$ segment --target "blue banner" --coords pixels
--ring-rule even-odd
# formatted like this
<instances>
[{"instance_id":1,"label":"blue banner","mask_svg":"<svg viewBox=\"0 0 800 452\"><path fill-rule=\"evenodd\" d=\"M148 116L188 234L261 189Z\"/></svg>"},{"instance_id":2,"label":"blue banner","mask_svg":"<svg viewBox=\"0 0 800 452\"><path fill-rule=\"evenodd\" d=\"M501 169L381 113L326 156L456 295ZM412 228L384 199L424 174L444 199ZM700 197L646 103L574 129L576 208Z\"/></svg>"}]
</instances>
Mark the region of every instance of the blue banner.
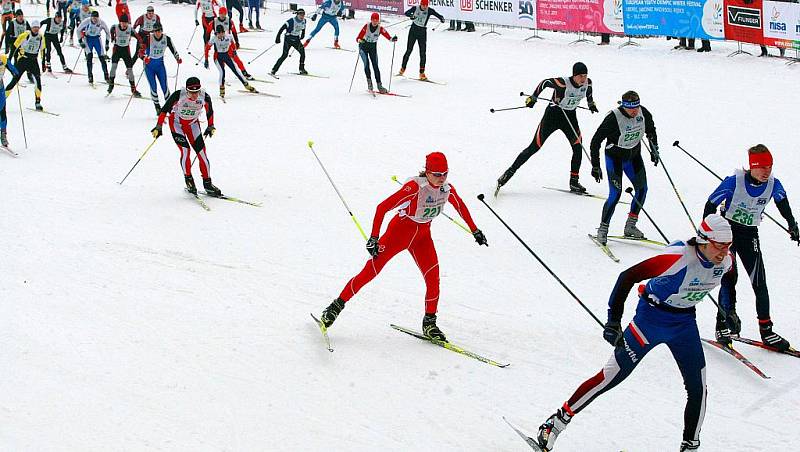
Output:
<instances>
[{"instance_id":1,"label":"blue banner","mask_svg":"<svg viewBox=\"0 0 800 452\"><path fill-rule=\"evenodd\" d=\"M667 36L706 39L724 39L724 29L723 0L623 0L622 8L623 14L624 34L633 36L642 35Z\"/></svg>"}]
</instances>

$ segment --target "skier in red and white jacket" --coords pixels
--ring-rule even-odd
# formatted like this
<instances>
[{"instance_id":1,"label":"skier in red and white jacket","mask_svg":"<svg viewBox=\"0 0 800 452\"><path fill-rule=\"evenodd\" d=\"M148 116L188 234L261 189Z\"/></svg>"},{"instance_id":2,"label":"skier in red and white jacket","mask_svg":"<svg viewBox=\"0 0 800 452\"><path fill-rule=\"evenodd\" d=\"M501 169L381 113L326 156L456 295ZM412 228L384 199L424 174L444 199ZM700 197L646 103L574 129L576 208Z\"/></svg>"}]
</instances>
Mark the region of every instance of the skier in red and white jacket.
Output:
<instances>
[{"instance_id":1,"label":"skier in red and white jacket","mask_svg":"<svg viewBox=\"0 0 800 452\"><path fill-rule=\"evenodd\" d=\"M448 167L445 155L438 151L427 155L425 169L418 177L411 178L396 192L377 206L370 237L366 246L371 258L360 272L347 283L338 297L322 312L321 321L327 327L331 326L348 301L364 286L377 276L388 261L401 251L408 250L421 272L426 283L425 312L423 320L423 334L430 339L446 341L446 337L435 323L439 296L439 268L438 259L431 236L430 227L432 220L438 216L447 202L451 204L467 224L478 245L488 245L485 236L476 226L465 204L451 184L447 183ZM385 214L396 208L398 212L390 222L384 234L378 238Z\"/></svg>"}]
</instances>

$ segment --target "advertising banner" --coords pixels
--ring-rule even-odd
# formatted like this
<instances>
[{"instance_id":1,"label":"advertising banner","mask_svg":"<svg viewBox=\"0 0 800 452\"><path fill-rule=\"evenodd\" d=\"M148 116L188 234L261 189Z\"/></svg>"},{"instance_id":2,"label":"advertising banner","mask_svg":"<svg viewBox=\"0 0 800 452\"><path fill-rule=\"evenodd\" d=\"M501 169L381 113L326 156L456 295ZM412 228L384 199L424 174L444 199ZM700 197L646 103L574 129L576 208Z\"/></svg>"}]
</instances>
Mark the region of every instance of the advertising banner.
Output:
<instances>
[{"instance_id":1,"label":"advertising banner","mask_svg":"<svg viewBox=\"0 0 800 452\"><path fill-rule=\"evenodd\" d=\"M402 15L405 12L403 8L404 4L403 0L343 0L343 2L347 8L356 10L369 11L390 14ZM323 0L300 0L297 4L304 5L313 5L317 6L321 4ZM309 18L315 9L310 8L306 8Z\"/></svg>"},{"instance_id":2,"label":"advertising banner","mask_svg":"<svg viewBox=\"0 0 800 452\"><path fill-rule=\"evenodd\" d=\"M546 30L589 32L623 34L623 0L537 0L536 4L537 18L537 28Z\"/></svg>"},{"instance_id":3,"label":"advertising banner","mask_svg":"<svg viewBox=\"0 0 800 452\"><path fill-rule=\"evenodd\" d=\"M762 28L763 21L762 8L762 0L725 0L724 4L725 12L725 35L726 39L740 42L744 42L756 44L763 44L764 39Z\"/></svg>"},{"instance_id":4,"label":"advertising banner","mask_svg":"<svg viewBox=\"0 0 800 452\"><path fill-rule=\"evenodd\" d=\"M765 45L787 48L800 48L800 5L796 3L792 3L768 1L763 1L763 33Z\"/></svg>"},{"instance_id":5,"label":"advertising banner","mask_svg":"<svg viewBox=\"0 0 800 452\"><path fill-rule=\"evenodd\" d=\"M624 31L626 35L643 35L666 36L706 39L724 39L723 0L623 0Z\"/></svg>"},{"instance_id":6,"label":"advertising banner","mask_svg":"<svg viewBox=\"0 0 800 452\"><path fill-rule=\"evenodd\" d=\"M535 0L430 0L429 5L448 20L456 20L507 26L527 28L535 28L536 22ZM405 0L405 9L418 5L418 0Z\"/></svg>"}]
</instances>

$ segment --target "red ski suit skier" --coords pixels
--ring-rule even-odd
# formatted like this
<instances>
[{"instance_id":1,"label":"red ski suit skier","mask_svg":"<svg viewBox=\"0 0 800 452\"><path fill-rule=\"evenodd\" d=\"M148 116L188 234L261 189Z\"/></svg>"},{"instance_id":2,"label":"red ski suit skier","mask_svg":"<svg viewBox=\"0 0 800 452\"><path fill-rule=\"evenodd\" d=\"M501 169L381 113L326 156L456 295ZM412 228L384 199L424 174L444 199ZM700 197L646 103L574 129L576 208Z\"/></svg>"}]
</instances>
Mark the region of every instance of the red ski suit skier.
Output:
<instances>
[{"instance_id":1,"label":"red ski suit skier","mask_svg":"<svg viewBox=\"0 0 800 452\"><path fill-rule=\"evenodd\" d=\"M379 254L368 261L362 270L346 284L339 297L346 303L365 285L377 276L389 260L403 250L408 250L421 272L426 283L425 314L436 314L439 297L439 267L437 254L430 233L430 225L433 219L440 214L445 203L449 201L474 233L477 229L465 204L452 185L446 183L440 187L433 187L423 175L409 179L399 190L377 206L371 233L373 237L379 236L384 217L389 210L398 209L398 213L390 222L385 233L378 239Z\"/></svg>"}]
</instances>

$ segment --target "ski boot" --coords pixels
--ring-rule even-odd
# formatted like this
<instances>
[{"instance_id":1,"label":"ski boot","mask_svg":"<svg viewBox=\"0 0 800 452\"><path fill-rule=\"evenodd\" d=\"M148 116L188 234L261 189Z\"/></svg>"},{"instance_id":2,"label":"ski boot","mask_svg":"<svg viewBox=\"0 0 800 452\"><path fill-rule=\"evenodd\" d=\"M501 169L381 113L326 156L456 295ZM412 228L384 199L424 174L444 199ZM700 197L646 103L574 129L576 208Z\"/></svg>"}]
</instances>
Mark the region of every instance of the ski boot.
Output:
<instances>
[{"instance_id":1,"label":"ski boot","mask_svg":"<svg viewBox=\"0 0 800 452\"><path fill-rule=\"evenodd\" d=\"M8 147L9 143L7 137L7 132L5 129L1 130L0 131L0 144L3 146Z\"/></svg>"},{"instance_id":2,"label":"ski boot","mask_svg":"<svg viewBox=\"0 0 800 452\"><path fill-rule=\"evenodd\" d=\"M135 85L132 85L131 88L131 92L134 98L141 98L142 96L142 94L136 90Z\"/></svg>"},{"instance_id":3,"label":"ski boot","mask_svg":"<svg viewBox=\"0 0 800 452\"><path fill-rule=\"evenodd\" d=\"M428 79L424 71L420 71L419 78L419 79L423 81L427 81Z\"/></svg>"},{"instance_id":4,"label":"ski boot","mask_svg":"<svg viewBox=\"0 0 800 452\"><path fill-rule=\"evenodd\" d=\"M35 110L38 111L44 111L42 106L41 103L41 98L37 97L35 99Z\"/></svg>"},{"instance_id":5,"label":"ski boot","mask_svg":"<svg viewBox=\"0 0 800 452\"><path fill-rule=\"evenodd\" d=\"M224 85L220 85L219 92L220 98L224 99L225 95L225 85L223 84Z\"/></svg>"},{"instance_id":6,"label":"ski boot","mask_svg":"<svg viewBox=\"0 0 800 452\"><path fill-rule=\"evenodd\" d=\"M257 93L257 90L252 86L253 85L247 84L244 86L247 91L251 93Z\"/></svg>"},{"instance_id":7,"label":"ski boot","mask_svg":"<svg viewBox=\"0 0 800 452\"><path fill-rule=\"evenodd\" d=\"M345 306L345 302L340 298L336 298L322 313L320 320L326 328L329 328L334 322Z\"/></svg>"},{"instance_id":8,"label":"ski boot","mask_svg":"<svg viewBox=\"0 0 800 452\"><path fill-rule=\"evenodd\" d=\"M596 237L597 241L603 245L607 245L608 237L609 224L601 222L600 226L598 228Z\"/></svg>"},{"instance_id":9,"label":"ski boot","mask_svg":"<svg viewBox=\"0 0 800 452\"><path fill-rule=\"evenodd\" d=\"M379 82L378 85L378 92L382 94L386 94L390 92Z\"/></svg>"},{"instance_id":10,"label":"ski boot","mask_svg":"<svg viewBox=\"0 0 800 452\"><path fill-rule=\"evenodd\" d=\"M248 21L248 25L250 29L254 29L253 25L251 21ZM256 28L257 30L257 27Z\"/></svg>"},{"instance_id":11,"label":"ski boot","mask_svg":"<svg viewBox=\"0 0 800 452\"><path fill-rule=\"evenodd\" d=\"M216 197L221 197L222 193L220 189L212 184L211 178L203 178L203 186L206 192L209 196Z\"/></svg>"},{"instance_id":12,"label":"ski boot","mask_svg":"<svg viewBox=\"0 0 800 452\"><path fill-rule=\"evenodd\" d=\"M680 447L680 452L697 451L699 450L700 444L699 440L683 440Z\"/></svg>"},{"instance_id":13,"label":"ski boot","mask_svg":"<svg viewBox=\"0 0 800 452\"><path fill-rule=\"evenodd\" d=\"M311 40L310 38L308 39L306 39L303 44L303 47L306 48L309 44Z\"/></svg>"},{"instance_id":14,"label":"ski boot","mask_svg":"<svg viewBox=\"0 0 800 452\"><path fill-rule=\"evenodd\" d=\"M368 91L373 92L374 90L373 83L371 79L371 78L367 80L367 87Z\"/></svg>"},{"instance_id":15,"label":"ski boot","mask_svg":"<svg viewBox=\"0 0 800 452\"><path fill-rule=\"evenodd\" d=\"M567 426L571 419L571 415L569 415L563 407L560 408L540 426L537 436L537 440L539 447L546 451L551 451L558 436Z\"/></svg>"},{"instance_id":16,"label":"ski boot","mask_svg":"<svg viewBox=\"0 0 800 452\"><path fill-rule=\"evenodd\" d=\"M730 346L732 342L731 335L731 331L726 320L725 316L720 309L717 313L715 331L715 335L716 341L725 346Z\"/></svg>"},{"instance_id":17,"label":"ski boot","mask_svg":"<svg viewBox=\"0 0 800 452\"><path fill-rule=\"evenodd\" d=\"M242 33L248 32L250 31L246 28L244 26L241 22L239 32ZM252 26L251 27L252 29Z\"/></svg>"},{"instance_id":18,"label":"ski boot","mask_svg":"<svg viewBox=\"0 0 800 452\"><path fill-rule=\"evenodd\" d=\"M192 175L185 175L185 178L186 190L193 195L197 195L197 191L194 180Z\"/></svg>"},{"instance_id":19,"label":"ski boot","mask_svg":"<svg viewBox=\"0 0 800 452\"><path fill-rule=\"evenodd\" d=\"M638 216L633 215L629 214L629 215L624 228L624 236L629 238L638 239L644 239L646 238L642 232L635 226L638 220Z\"/></svg>"},{"instance_id":20,"label":"ski boot","mask_svg":"<svg viewBox=\"0 0 800 452\"><path fill-rule=\"evenodd\" d=\"M789 342L776 333L772 332L773 322L769 319L764 320L759 320L759 328L761 337L764 344L775 348L780 351L788 351L791 347Z\"/></svg>"},{"instance_id":21,"label":"ski boot","mask_svg":"<svg viewBox=\"0 0 800 452\"><path fill-rule=\"evenodd\" d=\"M341 49L341 46L339 44L339 40L337 39L335 39L333 45L334 48L337 49Z\"/></svg>"},{"instance_id":22,"label":"ski boot","mask_svg":"<svg viewBox=\"0 0 800 452\"><path fill-rule=\"evenodd\" d=\"M272 69L269 73L271 76L276 77L277 70L276 69Z\"/></svg>"},{"instance_id":23,"label":"ski boot","mask_svg":"<svg viewBox=\"0 0 800 452\"><path fill-rule=\"evenodd\" d=\"M249 80L253 80L255 78L245 70L243 70L242 73L245 79Z\"/></svg>"},{"instance_id":24,"label":"ski boot","mask_svg":"<svg viewBox=\"0 0 800 452\"><path fill-rule=\"evenodd\" d=\"M447 342L446 337L436 324L436 314L426 314L423 318L422 325L422 329L424 336L431 340L435 340L443 342Z\"/></svg>"},{"instance_id":25,"label":"ski boot","mask_svg":"<svg viewBox=\"0 0 800 452\"><path fill-rule=\"evenodd\" d=\"M63 70L64 73L67 74L71 74L74 72L68 67L64 67Z\"/></svg>"},{"instance_id":26,"label":"ski boot","mask_svg":"<svg viewBox=\"0 0 800 452\"><path fill-rule=\"evenodd\" d=\"M570 191L574 193L581 194L586 193L586 188L579 183L578 175L570 175L569 186Z\"/></svg>"},{"instance_id":27,"label":"ski boot","mask_svg":"<svg viewBox=\"0 0 800 452\"><path fill-rule=\"evenodd\" d=\"M112 78L108 84L107 93L110 94L111 94L114 88L114 82Z\"/></svg>"},{"instance_id":28,"label":"ski boot","mask_svg":"<svg viewBox=\"0 0 800 452\"><path fill-rule=\"evenodd\" d=\"M515 171L510 168L509 168L498 178L495 193L496 197L499 192L500 188L506 184L513 176L515 172Z\"/></svg>"},{"instance_id":29,"label":"ski boot","mask_svg":"<svg viewBox=\"0 0 800 452\"><path fill-rule=\"evenodd\" d=\"M403 76L405 72L405 67L401 67L397 75L398 76Z\"/></svg>"},{"instance_id":30,"label":"ski boot","mask_svg":"<svg viewBox=\"0 0 800 452\"><path fill-rule=\"evenodd\" d=\"M302 75L308 75L308 73L305 69L303 65L302 64L299 68L299 74Z\"/></svg>"}]
</instances>

